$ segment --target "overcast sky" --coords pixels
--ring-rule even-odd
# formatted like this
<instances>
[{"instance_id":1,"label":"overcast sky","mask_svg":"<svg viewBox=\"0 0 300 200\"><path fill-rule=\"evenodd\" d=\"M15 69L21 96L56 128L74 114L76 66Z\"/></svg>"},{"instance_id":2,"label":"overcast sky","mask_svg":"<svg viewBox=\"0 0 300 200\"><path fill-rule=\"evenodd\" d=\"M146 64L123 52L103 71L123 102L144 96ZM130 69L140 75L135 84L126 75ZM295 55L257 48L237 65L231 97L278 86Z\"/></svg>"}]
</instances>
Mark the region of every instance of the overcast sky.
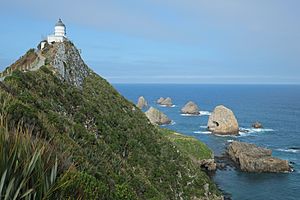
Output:
<instances>
[{"instance_id":1,"label":"overcast sky","mask_svg":"<svg viewBox=\"0 0 300 200\"><path fill-rule=\"evenodd\" d=\"M300 84L300 0L171 0L64 0L53 0L49 1L33 0L1 0L0 9L0 69L2 70L22 55L30 48L35 47L41 39L54 31L54 25L60 17L66 25L68 36L82 52L82 56L88 65L99 74L111 82L120 83L251 83Z\"/></svg>"}]
</instances>

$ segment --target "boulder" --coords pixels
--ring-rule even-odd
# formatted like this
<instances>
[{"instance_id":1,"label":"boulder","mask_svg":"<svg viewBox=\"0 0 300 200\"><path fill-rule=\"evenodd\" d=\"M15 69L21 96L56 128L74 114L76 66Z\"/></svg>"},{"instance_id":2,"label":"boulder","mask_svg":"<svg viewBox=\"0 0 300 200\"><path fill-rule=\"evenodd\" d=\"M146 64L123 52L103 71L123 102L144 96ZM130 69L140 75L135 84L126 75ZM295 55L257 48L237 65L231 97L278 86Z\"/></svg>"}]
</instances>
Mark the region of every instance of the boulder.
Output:
<instances>
[{"instance_id":1,"label":"boulder","mask_svg":"<svg viewBox=\"0 0 300 200\"><path fill-rule=\"evenodd\" d=\"M146 100L143 96L141 96L138 98L138 102L136 106L141 109L143 109L143 108L148 106L148 104Z\"/></svg>"},{"instance_id":2,"label":"boulder","mask_svg":"<svg viewBox=\"0 0 300 200\"><path fill-rule=\"evenodd\" d=\"M148 111L145 112L146 115L152 124L162 125L165 124L170 124L171 122L171 120L163 113L157 109L152 107L150 107Z\"/></svg>"},{"instance_id":3,"label":"boulder","mask_svg":"<svg viewBox=\"0 0 300 200\"><path fill-rule=\"evenodd\" d=\"M207 124L208 130L215 134L226 135L238 135L239 131L239 128L237 120L233 112L229 109L222 105L220 105L216 107L210 116Z\"/></svg>"},{"instance_id":4,"label":"boulder","mask_svg":"<svg viewBox=\"0 0 300 200\"><path fill-rule=\"evenodd\" d=\"M157 100L157 104L161 104L161 101L162 103L165 99L162 97L161 97Z\"/></svg>"},{"instance_id":5,"label":"boulder","mask_svg":"<svg viewBox=\"0 0 300 200\"><path fill-rule=\"evenodd\" d=\"M260 122L256 122L252 124L252 127L258 129L259 128L263 128L263 126Z\"/></svg>"},{"instance_id":6,"label":"boulder","mask_svg":"<svg viewBox=\"0 0 300 200\"><path fill-rule=\"evenodd\" d=\"M167 97L167 98L163 100L160 104L161 105L165 106L169 106L169 107L173 105L172 100L170 97Z\"/></svg>"},{"instance_id":7,"label":"boulder","mask_svg":"<svg viewBox=\"0 0 300 200\"><path fill-rule=\"evenodd\" d=\"M187 114L198 115L199 113L199 107L194 102L190 101L181 109L181 111L182 113Z\"/></svg>"},{"instance_id":8,"label":"boulder","mask_svg":"<svg viewBox=\"0 0 300 200\"><path fill-rule=\"evenodd\" d=\"M228 147L227 152L230 158L231 159L239 166L242 171L251 172L287 172L291 171L291 167L289 165L288 161L272 157L272 150L260 147L255 146L257 145L247 143L234 141L235 142L230 143Z\"/></svg>"}]
</instances>

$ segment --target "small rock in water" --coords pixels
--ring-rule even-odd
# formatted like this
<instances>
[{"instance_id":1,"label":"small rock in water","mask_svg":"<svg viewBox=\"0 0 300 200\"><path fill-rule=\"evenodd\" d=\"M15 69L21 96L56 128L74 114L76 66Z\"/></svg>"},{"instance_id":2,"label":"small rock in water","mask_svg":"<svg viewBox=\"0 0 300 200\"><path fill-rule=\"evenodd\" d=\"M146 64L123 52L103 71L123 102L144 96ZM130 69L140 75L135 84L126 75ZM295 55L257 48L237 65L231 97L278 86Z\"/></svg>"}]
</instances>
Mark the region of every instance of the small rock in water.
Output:
<instances>
[{"instance_id":1,"label":"small rock in water","mask_svg":"<svg viewBox=\"0 0 300 200\"><path fill-rule=\"evenodd\" d=\"M259 122L258 121L254 123L253 122L252 127L258 129L259 128L263 128L263 125Z\"/></svg>"}]
</instances>

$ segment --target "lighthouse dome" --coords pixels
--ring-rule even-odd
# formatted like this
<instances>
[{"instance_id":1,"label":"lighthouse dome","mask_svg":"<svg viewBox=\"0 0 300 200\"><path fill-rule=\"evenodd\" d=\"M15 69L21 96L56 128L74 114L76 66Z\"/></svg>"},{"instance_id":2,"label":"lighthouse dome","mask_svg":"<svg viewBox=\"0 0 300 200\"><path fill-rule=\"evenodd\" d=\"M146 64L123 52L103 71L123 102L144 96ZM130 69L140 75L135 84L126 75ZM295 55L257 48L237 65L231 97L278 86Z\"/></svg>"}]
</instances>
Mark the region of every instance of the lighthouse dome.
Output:
<instances>
[{"instance_id":1,"label":"lighthouse dome","mask_svg":"<svg viewBox=\"0 0 300 200\"><path fill-rule=\"evenodd\" d=\"M65 26L61 19L59 19L57 23L56 22L55 26L61 26L65 27Z\"/></svg>"}]
</instances>

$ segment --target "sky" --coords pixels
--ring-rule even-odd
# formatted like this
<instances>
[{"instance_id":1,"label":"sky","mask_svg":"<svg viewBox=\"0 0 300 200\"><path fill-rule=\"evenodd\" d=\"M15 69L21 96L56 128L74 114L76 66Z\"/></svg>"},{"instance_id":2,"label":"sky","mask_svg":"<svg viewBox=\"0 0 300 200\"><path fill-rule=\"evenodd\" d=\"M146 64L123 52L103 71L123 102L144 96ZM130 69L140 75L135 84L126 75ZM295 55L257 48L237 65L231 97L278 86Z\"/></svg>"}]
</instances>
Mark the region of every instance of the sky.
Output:
<instances>
[{"instance_id":1,"label":"sky","mask_svg":"<svg viewBox=\"0 0 300 200\"><path fill-rule=\"evenodd\" d=\"M76 0L0 0L0 70L2 70L21 56L30 48L36 47L41 40L54 32L54 25L60 17L67 27L67 36L82 52L82 56L86 63L98 74L113 83L155 83L244 84L300 84L300 0L166 0L86 0L82 1Z\"/></svg>"}]
</instances>

